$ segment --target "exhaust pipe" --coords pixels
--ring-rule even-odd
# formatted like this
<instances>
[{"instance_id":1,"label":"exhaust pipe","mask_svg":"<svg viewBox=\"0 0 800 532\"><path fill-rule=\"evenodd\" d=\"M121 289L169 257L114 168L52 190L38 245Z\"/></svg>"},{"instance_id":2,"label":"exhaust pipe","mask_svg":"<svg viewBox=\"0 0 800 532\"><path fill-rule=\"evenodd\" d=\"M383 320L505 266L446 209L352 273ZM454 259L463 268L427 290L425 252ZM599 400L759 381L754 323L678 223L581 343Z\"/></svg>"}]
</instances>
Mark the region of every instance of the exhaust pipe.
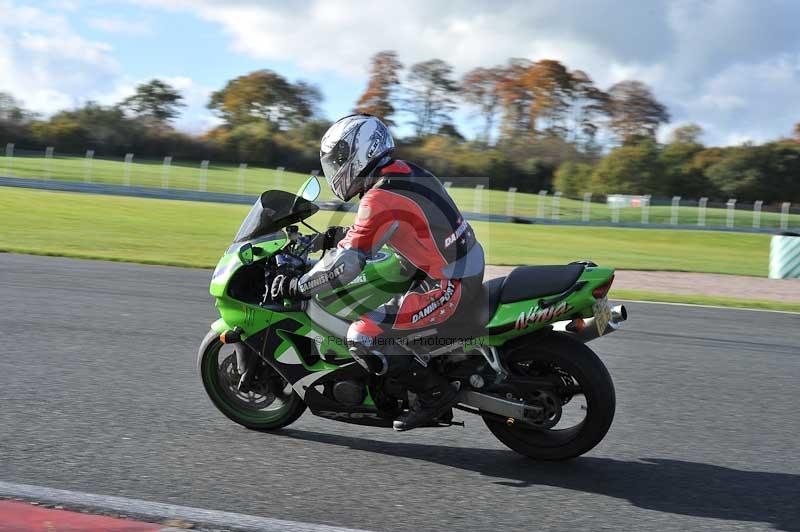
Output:
<instances>
[{"instance_id":1,"label":"exhaust pipe","mask_svg":"<svg viewBox=\"0 0 800 532\"><path fill-rule=\"evenodd\" d=\"M598 330L596 318L594 317L583 320L584 325L581 329L576 325L574 321L565 321L554 323L552 327L554 331L560 332L571 336L584 343L594 340L602 336L606 336L619 329L627 319L627 311L624 305L619 305L611 308L611 318L602 334Z\"/></svg>"}]
</instances>

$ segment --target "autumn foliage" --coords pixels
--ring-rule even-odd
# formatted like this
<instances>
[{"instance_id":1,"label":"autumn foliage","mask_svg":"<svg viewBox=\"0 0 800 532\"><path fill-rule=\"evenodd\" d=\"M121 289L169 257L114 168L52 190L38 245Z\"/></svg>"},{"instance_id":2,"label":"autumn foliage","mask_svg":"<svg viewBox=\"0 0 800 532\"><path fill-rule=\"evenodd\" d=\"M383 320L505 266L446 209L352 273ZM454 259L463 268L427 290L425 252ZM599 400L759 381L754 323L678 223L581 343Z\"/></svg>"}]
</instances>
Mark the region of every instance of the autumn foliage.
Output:
<instances>
[{"instance_id":1,"label":"autumn foliage","mask_svg":"<svg viewBox=\"0 0 800 532\"><path fill-rule=\"evenodd\" d=\"M668 110L644 82L625 79L603 89L587 73L551 59L512 58L500 65L475 67L458 77L451 64L434 58L404 66L395 51L380 51L370 59L365 90L354 102L354 111L378 116L394 129L399 156L416 161L448 180L468 186L480 182L495 188L515 187L521 191L558 190L567 195L624 193L726 199L778 201L800 202L800 123L788 138L758 146L705 147L702 128L691 123L675 128L666 142L659 142L658 132L671 118ZM318 167L319 140L331 122L320 115L321 89L302 80L291 80L274 71L263 69L236 77L211 94L207 106L218 118L220 124L197 136L179 132L171 126L184 104L181 92L158 79L143 84L117 105L105 106L92 102L42 118L8 95L0 93L0 146L14 142L19 150L38 150L53 145L58 153L80 153L91 148L100 156L121 156L132 151L140 157L172 155L176 160L214 160L283 167L304 172ZM457 108L470 112L468 121L453 119ZM473 139L463 131L467 125L476 125Z\"/></svg>"}]
</instances>

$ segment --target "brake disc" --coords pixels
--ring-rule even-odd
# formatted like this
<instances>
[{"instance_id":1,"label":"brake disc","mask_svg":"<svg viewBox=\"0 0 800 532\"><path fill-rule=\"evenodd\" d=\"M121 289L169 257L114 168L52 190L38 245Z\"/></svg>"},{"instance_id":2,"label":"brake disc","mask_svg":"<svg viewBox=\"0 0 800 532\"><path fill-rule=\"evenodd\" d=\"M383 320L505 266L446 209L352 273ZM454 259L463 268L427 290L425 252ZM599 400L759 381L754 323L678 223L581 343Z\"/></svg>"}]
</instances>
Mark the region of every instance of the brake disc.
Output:
<instances>
[{"instance_id":1,"label":"brake disc","mask_svg":"<svg viewBox=\"0 0 800 532\"><path fill-rule=\"evenodd\" d=\"M239 390L238 386L241 375L238 370L235 353L226 357L219 366L218 369L221 379L226 384L225 391L231 398L250 408L262 409L271 405L276 399L275 387L272 382L272 376L268 371L260 370L253 377L246 392Z\"/></svg>"}]
</instances>

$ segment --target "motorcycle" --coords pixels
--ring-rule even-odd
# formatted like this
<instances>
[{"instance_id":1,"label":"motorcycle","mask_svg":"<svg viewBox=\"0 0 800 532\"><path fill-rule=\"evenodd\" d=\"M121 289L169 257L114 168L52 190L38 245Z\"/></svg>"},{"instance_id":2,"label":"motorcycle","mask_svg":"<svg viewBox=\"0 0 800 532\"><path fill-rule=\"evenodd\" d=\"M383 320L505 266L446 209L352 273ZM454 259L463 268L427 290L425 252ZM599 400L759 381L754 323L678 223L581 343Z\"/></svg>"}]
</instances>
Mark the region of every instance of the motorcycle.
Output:
<instances>
[{"instance_id":1,"label":"motorcycle","mask_svg":"<svg viewBox=\"0 0 800 532\"><path fill-rule=\"evenodd\" d=\"M313 229L305 220L318 211L319 182L312 176L295 195L281 190L267 190L257 200L213 273L210 289L220 316L199 347L197 365L205 390L216 408L231 420L254 431L274 431L292 424L308 408L315 415L337 421L379 427L391 427L393 419L411 405L408 390L398 379L370 374L350 356L345 339L350 322L404 291L414 281L384 239L377 243L363 271L349 284L307 300L272 299L269 288L275 275L302 275L316 262L310 255L327 251L325 233ZM516 267L508 276L484 282L481 304L475 306L474 316L458 324L463 333L447 343L430 336L399 346L434 367L460 391L455 410L479 416L494 436L512 450L537 460L565 460L586 453L601 441L611 426L615 410L615 389L605 365L586 343L618 330L627 317L625 306L610 307L607 297L615 271L584 260L566 265ZM461 425L450 412L431 423L430 427ZM298 223L309 231L302 235Z\"/></svg>"}]
</instances>

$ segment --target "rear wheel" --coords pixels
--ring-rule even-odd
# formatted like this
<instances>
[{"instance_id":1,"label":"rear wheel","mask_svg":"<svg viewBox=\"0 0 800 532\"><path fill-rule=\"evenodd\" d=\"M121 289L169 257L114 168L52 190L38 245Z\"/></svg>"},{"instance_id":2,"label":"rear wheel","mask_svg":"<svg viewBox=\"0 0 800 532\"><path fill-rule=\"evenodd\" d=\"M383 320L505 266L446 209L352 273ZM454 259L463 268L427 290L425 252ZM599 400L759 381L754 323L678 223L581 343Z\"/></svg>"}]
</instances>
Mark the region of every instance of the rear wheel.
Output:
<instances>
[{"instance_id":1,"label":"rear wheel","mask_svg":"<svg viewBox=\"0 0 800 532\"><path fill-rule=\"evenodd\" d=\"M509 392L509 397L542 407L544 414L539 427L520 422L509 423L495 418L483 417L487 427L499 440L514 451L534 459L543 460L566 460L588 452L602 440L611 426L615 410L615 392L612 380L604 364L591 349L579 341L555 333L543 338L536 338L510 352L505 361L510 371L512 382L514 376L544 378L557 383L555 389L543 390L517 385L514 392Z\"/></svg>"},{"instance_id":2,"label":"rear wheel","mask_svg":"<svg viewBox=\"0 0 800 532\"><path fill-rule=\"evenodd\" d=\"M237 389L241 374L237 366L236 354L233 348L221 342L217 333L210 331L199 349L197 362L200 375L207 394L217 409L233 421L250 429L265 431L276 430L291 424L302 415L306 407L302 400L292 389L288 382L281 377L272 367L259 359L254 361L258 366L248 391L244 392Z\"/></svg>"}]
</instances>

